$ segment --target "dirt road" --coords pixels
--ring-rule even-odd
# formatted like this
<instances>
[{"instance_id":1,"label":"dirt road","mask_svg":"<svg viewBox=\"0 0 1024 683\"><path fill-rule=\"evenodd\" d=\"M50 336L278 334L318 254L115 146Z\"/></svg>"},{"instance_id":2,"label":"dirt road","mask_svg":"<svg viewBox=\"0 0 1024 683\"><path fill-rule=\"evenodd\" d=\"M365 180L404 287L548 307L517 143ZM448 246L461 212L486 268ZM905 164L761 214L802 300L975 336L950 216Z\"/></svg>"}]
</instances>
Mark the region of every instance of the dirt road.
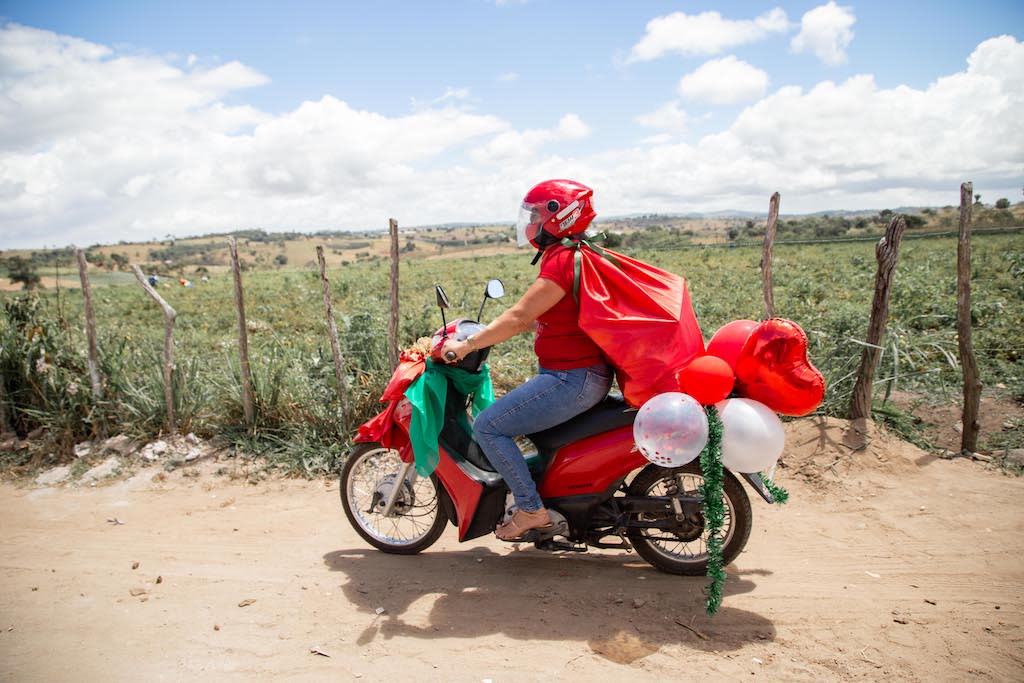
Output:
<instances>
[{"instance_id":1,"label":"dirt road","mask_svg":"<svg viewBox=\"0 0 1024 683\"><path fill-rule=\"evenodd\" d=\"M416 557L389 556L371 549L347 526L340 511L336 482L270 481L256 486L213 473L212 463L197 477L152 467L97 487L0 487L0 679L13 681L346 680L484 681L555 680L907 680L913 681L1024 680L1024 481L966 460L936 460L870 429L864 438L841 422L803 420L788 426L786 466L778 479L792 493L789 504L776 508L754 499L755 526L748 548L730 568L723 608L714 618L702 614L704 579L662 575L632 555L614 552L559 556L482 539L459 545L451 528L435 547Z\"/></svg>"}]
</instances>

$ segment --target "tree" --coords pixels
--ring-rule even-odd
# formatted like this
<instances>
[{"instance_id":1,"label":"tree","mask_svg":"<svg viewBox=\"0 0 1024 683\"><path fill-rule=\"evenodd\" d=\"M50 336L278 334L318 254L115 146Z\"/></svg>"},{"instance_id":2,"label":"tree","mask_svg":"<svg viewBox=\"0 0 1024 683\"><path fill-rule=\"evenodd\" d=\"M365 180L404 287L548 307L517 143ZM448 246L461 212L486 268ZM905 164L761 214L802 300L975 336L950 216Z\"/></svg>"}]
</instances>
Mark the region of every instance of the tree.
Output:
<instances>
[{"instance_id":1,"label":"tree","mask_svg":"<svg viewBox=\"0 0 1024 683\"><path fill-rule=\"evenodd\" d=\"M1009 199L1005 198L999 198L995 204L995 208L1000 209L1008 209L1010 205Z\"/></svg>"},{"instance_id":2,"label":"tree","mask_svg":"<svg viewBox=\"0 0 1024 683\"><path fill-rule=\"evenodd\" d=\"M11 283L22 283L25 290L34 290L41 282L41 278L39 274L36 270L33 262L20 256L13 256L5 259L4 264L8 272Z\"/></svg>"},{"instance_id":3,"label":"tree","mask_svg":"<svg viewBox=\"0 0 1024 683\"><path fill-rule=\"evenodd\" d=\"M603 244L605 247L613 249L620 247L622 244L622 235L617 233L607 232L604 239Z\"/></svg>"}]
</instances>

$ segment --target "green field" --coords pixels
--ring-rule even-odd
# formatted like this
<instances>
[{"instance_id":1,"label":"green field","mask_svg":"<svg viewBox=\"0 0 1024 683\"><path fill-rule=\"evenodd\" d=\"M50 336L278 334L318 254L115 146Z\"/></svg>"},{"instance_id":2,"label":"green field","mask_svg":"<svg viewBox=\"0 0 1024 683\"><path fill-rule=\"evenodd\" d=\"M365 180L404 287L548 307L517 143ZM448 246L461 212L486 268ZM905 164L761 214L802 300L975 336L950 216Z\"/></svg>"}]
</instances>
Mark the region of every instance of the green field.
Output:
<instances>
[{"instance_id":1,"label":"green field","mask_svg":"<svg viewBox=\"0 0 1024 683\"><path fill-rule=\"evenodd\" d=\"M376 399L388 378L386 343L389 302L389 263L385 260L346 264L328 255L329 274L352 397L352 414L341 415L317 274L313 267L244 272L243 277L258 414L255 432L243 428L233 287L230 275L221 272L192 287L168 286L158 290L177 311L175 397L181 430L240 444L289 470L313 473L334 469L355 427L377 411ZM81 292L1 293L0 358L11 417L21 435L42 426L50 448L12 456L14 466L68 458L72 444L94 436L124 432L141 438L159 435L164 417L161 367L164 327L162 312L133 281L120 275L93 291L107 396L98 404L90 396ZM875 277L874 241L835 244L775 245L774 264L776 315L796 321L808 333L811 359L825 375L829 387L821 413L845 415L867 325ZM904 239L894 285L884 354L876 376L876 403L893 390L914 392L936 399L960 394L956 333L956 241L955 237ZM973 243L973 293L974 339L986 390L1019 401L1024 395L1024 234L977 235ZM453 302L449 316L475 316L486 279L500 277L509 295L486 306L483 317L487 321L522 294L537 272L525 250L513 255L403 260L401 270L401 341L406 345L441 325L432 285L441 282ZM729 320L763 317L758 247L687 246L622 251L686 276L705 339ZM525 379L533 370L532 339L526 334L494 348L490 363L499 392Z\"/></svg>"}]
</instances>

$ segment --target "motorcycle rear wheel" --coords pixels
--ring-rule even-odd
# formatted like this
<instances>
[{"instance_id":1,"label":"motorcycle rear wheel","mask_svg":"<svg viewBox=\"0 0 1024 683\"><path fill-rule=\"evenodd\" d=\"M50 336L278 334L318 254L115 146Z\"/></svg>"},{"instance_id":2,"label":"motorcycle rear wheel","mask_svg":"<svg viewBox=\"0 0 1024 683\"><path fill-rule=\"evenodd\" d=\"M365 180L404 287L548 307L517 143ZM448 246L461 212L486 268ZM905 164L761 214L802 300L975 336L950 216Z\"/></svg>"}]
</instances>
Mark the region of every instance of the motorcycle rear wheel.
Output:
<instances>
[{"instance_id":1,"label":"motorcycle rear wheel","mask_svg":"<svg viewBox=\"0 0 1024 683\"><path fill-rule=\"evenodd\" d=\"M403 463L397 452L378 443L359 443L351 450L340 475L340 498L348 521L364 540L383 552L407 555L419 553L435 543L444 530L448 520L440 507L438 493L431 478L416 475L415 470L403 481L391 515L385 516L382 511L402 469Z\"/></svg>"},{"instance_id":2,"label":"motorcycle rear wheel","mask_svg":"<svg viewBox=\"0 0 1024 683\"><path fill-rule=\"evenodd\" d=\"M664 528L627 528L627 536L640 556L659 570L672 574L700 576L706 574L709 557L707 550L708 533L704 526L704 518L702 509L696 520L676 521L674 515L666 515L656 521L664 522ZM752 526L752 512L749 499L741 484L731 472L725 469L722 495L725 517L721 531L723 538L723 566L731 563L746 545ZM665 468L652 464L644 468L630 484L627 494L631 496L666 496L679 495L696 496L703 479L698 460L681 467ZM655 521L654 517L646 516L651 521Z\"/></svg>"}]
</instances>

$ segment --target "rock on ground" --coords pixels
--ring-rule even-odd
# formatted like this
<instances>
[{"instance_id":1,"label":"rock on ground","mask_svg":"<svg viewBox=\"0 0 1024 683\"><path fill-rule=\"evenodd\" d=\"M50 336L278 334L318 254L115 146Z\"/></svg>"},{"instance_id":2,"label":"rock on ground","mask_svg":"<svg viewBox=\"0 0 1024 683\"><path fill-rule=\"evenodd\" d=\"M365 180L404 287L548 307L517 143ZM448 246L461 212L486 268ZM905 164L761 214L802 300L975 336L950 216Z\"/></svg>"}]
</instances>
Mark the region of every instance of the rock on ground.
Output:
<instances>
[{"instance_id":1,"label":"rock on ground","mask_svg":"<svg viewBox=\"0 0 1024 683\"><path fill-rule=\"evenodd\" d=\"M35 483L42 486L51 486L62 482L67 479L70 473L70 466L59 466L39 474L35 479Z\"/></svg>"},{"instance_id":2,"label":"rock on ground","mask_svg":"<svg viewBox=\"0 0 1024 683\"><path fill-rule=\"evenodd\" d=\"M119 460L116 456L112 456L87 471L81 478L81 483L92 483L108 477L116 473L120 466Z\"/></svg>"}]
</instances>

